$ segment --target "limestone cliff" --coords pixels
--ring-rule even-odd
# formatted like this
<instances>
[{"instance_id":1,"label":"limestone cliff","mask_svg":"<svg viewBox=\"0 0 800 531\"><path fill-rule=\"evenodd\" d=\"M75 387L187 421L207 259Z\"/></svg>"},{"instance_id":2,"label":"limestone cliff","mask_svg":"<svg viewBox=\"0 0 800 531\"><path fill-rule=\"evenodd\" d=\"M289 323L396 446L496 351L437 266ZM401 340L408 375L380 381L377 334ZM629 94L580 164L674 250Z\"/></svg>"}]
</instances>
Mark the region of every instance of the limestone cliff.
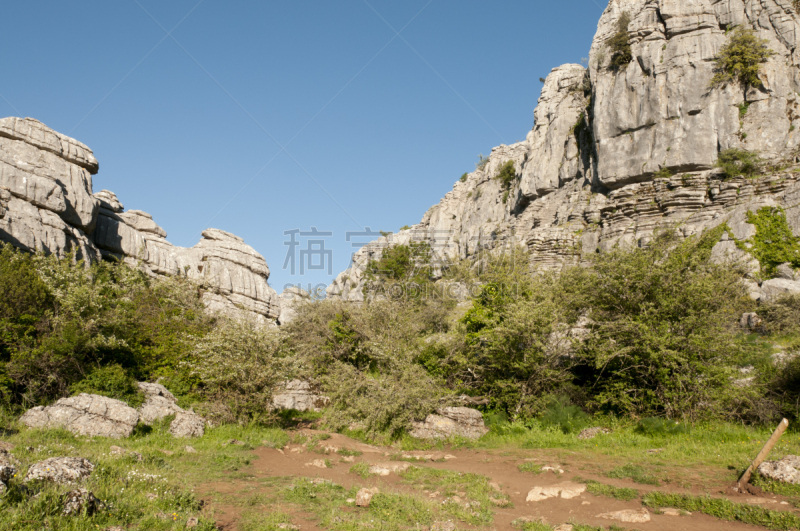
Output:
<instances>
[{"instance_id":1,"label":"limestone cliff","mask_svg":"<svg viewBox=\"0 0 800 531\"><path fill-rule=\"evenodd\" d=\"M200 243L191 248L176 247L166 240L167 233L147 213L136 210L125 211L114 193L106 190L92 194L92 177L100 168L91 150L82 143L58 133L36 120L28 118L0 118L0 239L25 250L52 253L62 256L73 252L77 258L93 261L103 258L121 260L154 275L186 276L204 286L204 301L211 310L229 313L244 311L265 322L274 322L280 314L280 301L275 291L268 285L269 269L263 257L239 237L217 229L204 230Z\"/></svg>"},{"instance_id":2,"label":"limestone cliff","mask_svg":"<svg viewBox=\"0 0 800 531\"><path fill-rule=\"evenodd\" d=\"M367 245L355 255L353 263L328 289L328 295L360 300L364 265L386 246L413 240L428 241L435 250L454 258L476 258L480 251L518 243L530 249L533 265L554 268L579 261L589 253L602 252L618 244L645 245L658 227L675 226L685 237L727 222L739 240L751 236L755 229L745 221L747 211L763 206L783 206L794 235L800 235L800 169L797 164L800 117L800 53L797 48L800 20L791 0L611 0L600 20L591 48L588 68L569 64L554 69L546 79L535 113L535 126L522 143L494 148L489 158L426 213L418 225ZM761 87L745 89L736 83L711 87L718 55L735 25L753 28L775 54L760 68ZM758 178L726 178L714 166L720 151L734 147L756 152L774 168ZM627 30L633 60L622 68L612 68L608 41L617 31L624 12L631 18ZM506 187L497 177L501 167L510 160L514 165L517 179ZM720 242L716 255L741 254L731 242ZM754 286L754 298L759 296L759 286Z\"/></svg>"}]
</instances>

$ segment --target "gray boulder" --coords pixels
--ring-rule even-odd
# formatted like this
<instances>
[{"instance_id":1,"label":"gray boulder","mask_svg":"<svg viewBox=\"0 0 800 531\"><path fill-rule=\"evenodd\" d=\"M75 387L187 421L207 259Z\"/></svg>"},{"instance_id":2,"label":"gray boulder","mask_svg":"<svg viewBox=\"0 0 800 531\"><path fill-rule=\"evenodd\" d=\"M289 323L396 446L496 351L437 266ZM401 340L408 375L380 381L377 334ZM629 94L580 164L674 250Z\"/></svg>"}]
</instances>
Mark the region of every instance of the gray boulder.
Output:
<instances>
[{"instance_id":1,"label":"gray boulder","mask_svg":"<svg viewBox=\"0 0 800 531\"><path fill-rule=\"evenodd\" d=\"M273 408L278 409L304 411L318 411L327 406L330 401L328 397L322 396L313 392L311 383L296 379L287 382L284 389L275 394L273 398Z\"/></svg>"},{"instance_id":2,"label":"gray boulder","mask_svg":"<svg viewBox=\"0 0 800 531\"><path fill-rule=\"evenodd\" d=\"M25 482L36 480L46 480L61 484L69 484L80 480L89 476L94 469L94 464L84 458L68 457L54 457L36 463L30 467L24 479Z\"/></svg>"},{"instance_id":3,"label":"gray boulder","mask_svg":"<svg viewBox=\"0 0 800 531\"><path fill-rule=\"evenodd\" d=\"M0 495L7 489L9 481L13 478L17 471L13 457L9 452L3 449L0 449Z\"/></svg>"},{"instance_id":4,"label":"gray boulder","mask_svg":"<svg viewBox=\"0 0 800 531\"><path fill-rule=\"evenodd\" d=\"M287 286L284 290L278 297L280 304L280 314L278 320L278 324L283 325L287 324L295 319L297 315L297 310L298 306L310 300L310 294L306 291L296 286Z\"/></svg>"},{"instance_id":5,"label":"gray boulder","mask_svg":"<svg viewBox=\"0 0 800 531\"><path fill-rule=\"evenodd\" d=\"M789 455L777 461L764 461L758 468L758 472L765 477L777 481L794 484L800 484L800 457Z\"/></svg>"},{"instance_id":6,"label":"gray boulder","mask_svg":"<svg viewBox=\"0 0 800 531\"><path fill-rule=\"evenodd\" d=\"M171 392L166 389L163 385L155 383L139 382L138 387L145 395L145 402L138 409L141 421L147 424L151 424L155 421L169 416L185 412L184 410L177 405L177 400Z\"/></svg>"},{"instance_id":7,"label":"gray boulder","mask_svg":"<svg viewBox=\"0 0 800 531\"><path fill-rule=\"evenodd\" d=\"M21 423L32 428L64 428L78 435L118 438L130 436L139 420L139 413L121 401L101 396L82 393L77 396L61 399L51 406L38 406L27 411L20 419Z\"/></svg>"},{"instance_id":8,"label":"gray boulder","mask_svg":"<svg viewBox=\"0 0 800 531\"><path fill-rule=\"evenodd\" d=\"M62 496L63 512L63 516L92 516L105 507L104 503L95 497L93 493L84 488L80 488L68 492Z\"/></svg>"},{"instance_id":9,"label":"gray boulder","mask_svg":"<svg viewBox=\"0 0 800 531\"><path fill-rule=\"evenodd\" d=\"M769 302L773 302L785 297L800 294L800 281L788 280L784 278L775 278L763 282L761 285L762 296L762 300Z\"/></svg>"},{"instance_id":10,"label":"gray boulder","mask_svg":"<svg viewBox=\"0 0 800 531\"><path fill-rule=\"evenodd\" d=\"M183 438L199 437L203 436L206 422L204 418L195 414L186 412L182 412L177 414L175 418L170 425L169 431L174 437Z\"/></svg>"},{"instance_id":11,"label":"gray boulder","mask_svg":"<svg viewBox=\"0 0 800 531\"><path fill-rule=\"evenodd\" d=\"M437 410L437 414L428 415L424 422L413 422L410 433L412 437L423 439L441 439L455 436L459 436L471 439L477 439L488 432L481 413L474 409L463 407L447 407Z\"/></svg>"}]
</instances>

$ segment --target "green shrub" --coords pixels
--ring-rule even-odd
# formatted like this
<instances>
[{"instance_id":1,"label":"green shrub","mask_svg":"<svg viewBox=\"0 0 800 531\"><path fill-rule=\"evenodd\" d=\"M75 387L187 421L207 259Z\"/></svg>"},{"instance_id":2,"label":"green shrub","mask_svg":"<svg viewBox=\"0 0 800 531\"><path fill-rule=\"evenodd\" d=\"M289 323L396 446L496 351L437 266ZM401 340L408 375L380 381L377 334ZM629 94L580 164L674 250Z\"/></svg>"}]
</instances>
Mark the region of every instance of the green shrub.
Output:
<instances>
[{"instance_id":1,"label":"green shrub","mask_svg":"<svg viewBox=\"0 0 800 531\"><path fill-rule=\"evenodd\" d=\"M761 172L762 166L762 162L758 154L744 149L734 148L729 148L719 153L715 166L722 169L728 177L733 177L741 175L751 177Z\"/></svg>"},{"instance_id":2,"label":"green shrub","mask_svg":"<svg viewBox=\"0 0 800 531\"><path fill-rule=\"evenodd\" d=\"M591 333L578 351L579 364L574 370L577 385L588 392L593 407L623 415L695 418L699 416L723 416L729 411L730 401L759 391L754 388L732 392L730 384L738 359L754 353L759 348L738 335L737 320L749 305L740 282L741 272L730 266L723 266L710 262L711 248L719 240L721 229L679 243L672 232L658 233L647 249L618 250L596 256L584 279L577 276L587 297L586 310L593 321Z\"/></svg>"},{"instance_id":3,"label":"green shrub","mask_svg":"<svg viewBox=\"0 0 800 531\"><path fill-rule=\"evenodd\" d=\"M686 433L687 429L685 425L673 420L656 417L649 417L640 420L634 430L637 433L653 437L656 436L666 436Z\"/></svg>"},{"instance_id":4,"label":"green shrub","mask_svg":"<svg viewBox=\"0 0 800 531\"><path fill-rule=\"evenodd\" d=\"M617 32L609 39L608 44L611 56L611 60L610 67L616 71L628 65L633 60L628 30L631 20L629 12L623 12L617 22Z\"/></svg>"},{"instance_id":5,"label":"green shrub","mask_svg":"<svg viewBox=\"0 0 800 531\"><path fill-rule=\"evenodd\" d=\"M468 177L468 173L465 172L460 178L460 182L466 182L466 181Z\"/></svg>"},{"instance_id":6,"label":"green shrub","mask_svg":"<svg viewBox=\"0 0 800 531\"><path fill-rule=\"evenodd\" d=\"M339 429L348 428L362 430L370 435L388 434L398 436L409 427L412 420L421 420L436 409L452 392L439 377L427 371L423 364L423 353L433 346L422 338L447 331L447 307L442 301L421 299L374 302L358 306L341 301L327 300L307 305L293 322L286 326L287 347L296 357L302 373L320 382L324 393L331 398L331 407L327 410L325 419L329 426ZM434 368L436 361L424 358Z\"/></svg>"},{"instance_id":7,"label":"green shrub","mask_svg":"<svg viewBox=\"0 0 800 531\"><path fill-rule=\"evenodd\" d=\"M186 363L187 369L201 381L199 392L211 403L204 412L218 422L236 422L243 424L254 422L262 423L270 419L269 411L273 392L277 385L285 380L293 368L291 356L285 356L281 348L283 337L280 331L257 322L241 318L224 320L210 332L195 342L192 357Z\"/></svg>"},{"instance_id":8,"label":"green shrub","mask_svg":"<svg viewBox=\"0 0 800 531\"><path fill-rule=\"evenodd\" d=\"M757 37L753 30L739 26L734 30L727 43L721 50L716 62L716 73L711 82L712 87L732 82L740 83L743 87L760 86L761 82L758 76L761 64L767 61L775 52L768 48L768 41Z\"/></svg>"},{"instance_id":9,"label":"green shrub","mask_svg":"<svg viewBox=\"0 0 800 531\"><path fill-rule=\"evenodd\" d=\"M211 325L211 319L206 316L197 286L181 278L149 278L142 272L121 264L104 262L87 265L70 257L59 259L54 256L36 255L21 262L32 268L52 298L51 308L41 310L46 319L36 321L36 325L28 328L24 341L19 341L11 348L5 347L4 371L13 402L27 406L45 403L70 394L70 388L85 376L104 366L119 365L132 377L141 380L162 376L179 375L178 364L190 349L187 339L204 333Z\"/></svg>"},{"instance_id":10,"label":"green shrub","mask_svg":"<svg viewBox=\"0 0 800 531\"><path fill-rule=\"evenodd\" d=\"M489 157L484 157L481 153L479 156L479 161L480 162L476 163L476 168L477 170L481 170L485 168L489 161Z\"/></svg>"},{"instance_id":11,"label":"green shrub","mask_svg":"<svg viewBox=\"0 0 800 531\"><path fill-rule=\"evenodd\" d=\"M561 397L551 400L541 419L542 425L559 428L562 432L566 434L578 432L589 425L591 418L577 406L570 404L568 399Z\"/></svg>"},{"instance_id":12,"label":"green shrub","mask_svg":"<svg viewBox=\"0 0 800 531\"><path fill-rule=\"evenodd\" d=\"M756 234L747 241L752 245L748 250L761 264L763 272L769 276L774 275L776 267L784 263L789 263L795 268L800 267L800 238L795 237L787 221L785 211L780 207L762 207L755 213L747 211L747 222L755 226Z\"/></svg>"},{"instance_id":13,"label":"green shrub","mask_svg":"<svg viewBox=\"0 0 800 531\"><path fill-rule=\"evenodd\" d=\"M514 161L507 161L501 168L495 178L500 181L504 189L508 189L516 180L516 172L515 165Z\"/></svg>"},{"instance_id":14,"label":"green shrub","mask_svg":"<svg viewBox=\"0 0 800 531\"><path fill-rule=\"evenodd\" d=\"M144 401L144 395L138 388L136 379L132 377L118 364L114 364L95 369L85 378L69 387L73 394L87 393L100 395L125 401L132 407L139 407Z\"/></svg>"},{"instance_id":15,"label":"green shrub","mask_svg":"<svg viewBox=\"0 0 800 531\"><path fill-rule=\"evenodd\" d=\"M673 172L668 167L664 167L654 173L654 178L659 179L667 179L673 176Z\"/></svg>"}]
</instances>

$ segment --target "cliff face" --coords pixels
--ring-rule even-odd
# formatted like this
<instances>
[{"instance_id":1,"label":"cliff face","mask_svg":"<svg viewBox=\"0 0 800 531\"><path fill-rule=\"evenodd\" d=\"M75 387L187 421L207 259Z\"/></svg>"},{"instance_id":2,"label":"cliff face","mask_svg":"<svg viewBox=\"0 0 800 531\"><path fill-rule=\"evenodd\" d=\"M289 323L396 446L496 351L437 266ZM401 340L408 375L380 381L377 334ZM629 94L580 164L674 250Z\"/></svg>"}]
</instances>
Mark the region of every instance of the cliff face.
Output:
<instances>
[{"instance_id":1,"label":"cliff face","mask_svg":"<svg viewBox=\"0 0 800 531\"><path fill-rule=\"evenodd\" d=\"M739 240L752 236L755 228L745 222L746 212L764 206L782 206L795 236L800 234L800 169L796 165L800 135L800 72L797 46L800 18L789 0L611 0L600 20L590 53L589 68L568 64L553 70L546 80L535 112L536 124L523 143L494 148L487 163L460 182L412 228L371 243L355 255L353 264L328 288L328 295L360 300L364 265L385 247L414 240L430 242L435 250L454 258L476 258L481 250L516 244L526 245L534 266L556 268L617 245L645 245L658 227L675 226L685 237L727 222ZM760 69L761 87L745 89L737 84L711 87L718 54L729 38L731 29L739 25L753 28L775 53ZM714 166L720 151L734 147L752 151L782 170L756 178L724 178ZM631 18L627 30L631 48L632 62L613 70L608 40L617 32L624 12ZM508 188L496 177L501 167L512 160L518 177ZM720 242L718 255L731 242Z\"/></svg>"},{"instance_id":2,"label":"cliff face","mask_svg":"<svg viewBox=\"0 0 800 531\"><path fill-rule=\"evenodd\" d=\"M32 118L0 118L0 240L30 251L40 251L63 256L71 252L78 258L92 261L107 257L124 261L153 275L182 275L196 281L205 288L204 301L211 310L227 313L245 311L265 323L276 321L280 313L280 303L276 292L268 285L269 269L264 258L240 238L224 231L212 229L203 232L201 241L192 248L176 247L166 240L167 233L155 223L149 214L136 210L125 211L115 194L106 190L92 194L92 177L100 168L91 150L82 143L58 133Z\"/></svg>"}]
</instances>

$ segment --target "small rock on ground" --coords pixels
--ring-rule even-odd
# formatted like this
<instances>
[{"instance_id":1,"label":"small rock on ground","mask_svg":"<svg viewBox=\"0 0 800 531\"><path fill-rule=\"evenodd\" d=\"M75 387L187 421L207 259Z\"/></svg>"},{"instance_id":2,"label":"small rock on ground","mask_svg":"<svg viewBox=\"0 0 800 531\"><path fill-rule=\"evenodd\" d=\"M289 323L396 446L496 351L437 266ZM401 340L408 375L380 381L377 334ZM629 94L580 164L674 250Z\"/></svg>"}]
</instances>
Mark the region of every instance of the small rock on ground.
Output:
<instances>
[{"instance_id":1,"label":"small rock on ground","mask_svg":"<svg viewBox=\"0 0 800 531\"><path fill-rule=\"evenodd\" d=\"M587 490L585 485L573 482L563 482L558 484L549 486L537 486L530 490L526 498L526 502L536 502L551 498L560 497L564 499L571 499L579 496Z\"/></svg>"},{"instance_id":2,"label":"small rock on ground","mask_svg":"<svg viewBox=\"0 0 800 531\"><path fill-rule=\"evenodd\" d=\"M600 518L619 521L625 523L645 523L651 520L650 512L643 508L639 510L634 510L630 509L600 514L596 518Z\"/></svg>"},{"instance_id":3,"label":"small rock on ground","mask_svg":"<svg viewBox=\"0 0 800 531\"><path fill-rule=\"evenodd\" d=\"M443 521L439 522L435 522L431 527L431 531L455 531L456 527L455 523L451 521Z\"/></svg>"},{"instance_id":4,"label":"small rock on ground","mask_svg":"<svg viewBox=\"0 0 800 531\"><path fill-rule=\"evenodd\" d=\"M91 462L84 458L66 457L55 457L38 462L31 466L24 480L25 482L38 479L47 480L62 484L67 484L81 479L87 477L92 473L94 466Z\"/></svg>"},{"instance_id":5,"label":"small rock on ground","mask_svg":"<svg viewBox=\"0 0 800 531\"><path fill-rule=\"evenodd\" d=\"M601 427L593 427L582 430L578 436L578 439L583 440L587 440L592 439L598 435L611 433L611 430Z\"/></svg>"},{"instance_id":6,"label":"small rock on ground","mask_svg":"<svg viewBox=\"0 0 800 531\"><path fill-rule=\"evenodd\" d=\"M356 495L355 504L359 507L369 507L373 496L380 491L376 488L369 489L363 488L358 491Z\"/></svg>"},{"instance_id":7,"label":"small rock on ground","mask_svg":"<svg viewBox=\"0 0 800 531\"><path fill-rule=\"evenodd\" d=\"M104 504L94 496L94 494L86 489L81 488L66 493L62 498L64 507L63 512L64 516L77 516L85 514L90 517L103 508Z\"/></svg>"},{"instance_id":8,"label":"small rock on ground","mask_svg":"<svg viewBox=\"0 0 800 531\"><path fill-rule=\"evenodd\" d=\"M403 463L399 464L391 463L381 463L370 466L369 471L370 474L375 474L381 476L389 476L392 472L397 473L402 472L406 470L410 467L410 463Z\"/></svg>"}]
</instances>

